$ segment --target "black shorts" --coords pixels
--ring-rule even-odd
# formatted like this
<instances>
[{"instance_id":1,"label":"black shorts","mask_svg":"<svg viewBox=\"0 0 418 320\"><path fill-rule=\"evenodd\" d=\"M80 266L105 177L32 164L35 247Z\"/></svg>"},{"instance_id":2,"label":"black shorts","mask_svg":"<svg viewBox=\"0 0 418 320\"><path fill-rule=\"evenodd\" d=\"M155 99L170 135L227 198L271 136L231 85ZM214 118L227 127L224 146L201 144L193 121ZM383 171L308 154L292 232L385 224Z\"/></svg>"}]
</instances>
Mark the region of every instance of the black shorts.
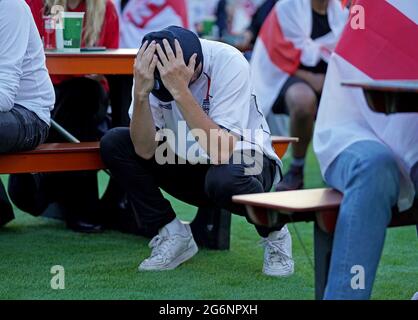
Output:
<instances>
[{"instance_id":1,"label":"black shorts","mask_svg":"<svg viewBox=\"0 0 418 320\"><path fill-rule=\"evenodd\" d=\"M321 94L316 92L309 83L302 79L296 76L290 76L283 86L276 100L273 105L272 110L274 114L284 114L289 115L289 109L286 103L285 97L287 92L289 88L295 84L299 83L303 83L309 85L315 93L316 94L318 103L319 103L321 96Z\"/></svg>"}]
</instances>

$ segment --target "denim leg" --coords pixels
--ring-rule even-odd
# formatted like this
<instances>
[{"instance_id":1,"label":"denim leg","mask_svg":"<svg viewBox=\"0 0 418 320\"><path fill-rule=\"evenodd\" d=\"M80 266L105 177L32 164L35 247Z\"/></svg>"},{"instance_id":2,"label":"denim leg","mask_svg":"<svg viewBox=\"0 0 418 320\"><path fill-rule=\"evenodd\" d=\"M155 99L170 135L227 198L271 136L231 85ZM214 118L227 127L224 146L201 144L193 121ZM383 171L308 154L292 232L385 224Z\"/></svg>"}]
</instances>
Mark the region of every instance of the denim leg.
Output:
<instances>
[{"instance_id":1,"label":"denim leg","mask_svg":"<svg viewBox=\"0 0 418 320\"><path fill-rule=\"evenodd\" d=\"M418 199L418 161L413 167L411 171L411 177L413 182L415 186L415 190L416 194L415 195L416 199ZM417 226L417 235L418 233L418 224Z\"/></svg>"},{"instance_id":2,"label":"denim leg","mask_svg":"<svg viewBox=\"0 0 418 320\"><path fill-rule=\"evenodd\" d=\"M397 203L399 188L400 173L392 151L382 144L370 141L363 141L351 145L338 156L326 171L325 179L328 184L345 194L341 206L335 232L330 269L324 299L369 299L371 295L376 272L383 248L387 227L390 222L393 208ZM353 266L361 266L364 271L364 287L353 289L352 282L362 285L361 277L357 283L355 276L361 274Z\"/></svg>"}]
</instances>

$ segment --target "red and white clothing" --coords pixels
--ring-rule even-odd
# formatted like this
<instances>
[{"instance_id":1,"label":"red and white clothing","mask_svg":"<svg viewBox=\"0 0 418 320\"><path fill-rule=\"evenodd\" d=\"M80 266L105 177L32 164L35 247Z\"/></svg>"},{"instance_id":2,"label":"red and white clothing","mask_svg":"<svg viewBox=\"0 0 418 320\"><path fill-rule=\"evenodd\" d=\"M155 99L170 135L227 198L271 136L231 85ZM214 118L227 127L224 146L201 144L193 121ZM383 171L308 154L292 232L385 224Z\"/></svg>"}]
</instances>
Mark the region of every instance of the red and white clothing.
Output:
<instances>
[{"instance_id":1,"label":"red and white clothing","mask_svg":"<svg viewBox=\"0 0 418 320\"><path fill-rule=\"evenodd\" d=\"M335 47L348 18L348 11L342 7L341 2L337 0L330 0L327 13L331 32L314 40L311 38L312 28L312 9L311 0L281 0L275 6L267 18L262 27L251 58L251 67L253 86L259 104L264 113L268 115L281 89L291 75L295 73L301 65L308 67L315 67L322 59L327 63Z\"/></svg>"},{"instance_id":2,"label":"red and white clothing","mask_svg":"<svg viewBox=\"0 0 418 320\"><path fill-rule=\"evenodd\" d=\"M111 0L107 0L105 14L103 22L101 34L95 46L103 46L109 49L117 49L119 46L119 22L117 13L114 5ZM43 0L26 0L30 7L38 28L42 38L45 32L43 22ZM85 1L81 1L77 7L73 9L68 8L66 11L71 12L86 12L86 5ZM51 76L52 81L54 84L58 84L67 79L73 78L73 76ZM81 48L85 46L84 39L81 44ZM84 21L84 26L86 23L86 18Z\"/></svg>"},{"instance_id":3,"label":"red and white clothing","mask_svg":"<svg viewBox=\"0 0 418 320\"><path fill-rule=\"evenodd\" d=\"M27 3L31 9L33 17L35 21L37 27L42 37L44 33L44 24L43 19L44 7L43 0L26 0Z\"/></svg>"},{"instance_id":4,"label":"red and white clothing","mask_svg":"<svg viewBox=\"0 0 418 320\"><path fill-rule=\"evenodd\" d=\"M398 205L401 210L406 209L411 205L414 197L414 188L409 176L410 169L418 160L418 115L410 113L395 114L387 115L373 112L369 108L363 93L361 89L354 89L341 86L341 82L348 80L358 81L403 79L408 80L418 80L418 47L416 41L418 37L418 6L414 1L394 0L361 0L356 3L362 5L367 13L364 29L355 30L348 25L343 33L341 41L330 61L316 124L314 138L314 148L324 175L327 169L334 159L344 150L355 142L367 140L382 143L389 147L393 152L398 161L403 177Z\"/></svg>"},{"instance_id":5,"label":"red and white clothing","mask_svg":"<svg viewBox=\"0 0 418 320\"><path fill-rule=\"evenodd\" d=\"M120 20L120 48L139 48L143 38L147 33L160 30L171 25L182 26L180 27L189 28L189 21L186 0L129 0L122 10L121 5L121 0L114 0Z\"/></svg>"}]
</instances>

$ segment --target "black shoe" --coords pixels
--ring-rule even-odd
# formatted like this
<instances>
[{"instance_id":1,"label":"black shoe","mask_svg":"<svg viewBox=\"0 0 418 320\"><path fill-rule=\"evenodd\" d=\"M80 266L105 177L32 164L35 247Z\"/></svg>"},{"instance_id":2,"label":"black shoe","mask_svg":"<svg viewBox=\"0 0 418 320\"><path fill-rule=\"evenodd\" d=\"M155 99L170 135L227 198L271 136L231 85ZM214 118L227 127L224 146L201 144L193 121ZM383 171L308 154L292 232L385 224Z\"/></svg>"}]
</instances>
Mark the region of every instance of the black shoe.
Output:
<instances>
[{"instance_id":1,"label":"black shoe","mask_svg":"<svg viewBox=\"0 0 418 320\"><path fill-rule=\"evenodd\" d=\"M14 215L13 208L8 198L3 185L1 181L0 182L0 227L4 226L5 225L14 219Z\"/></svg>"},{"instance_id":2,"label":"black shoe","mask_svg":"<svg viewBox=\"0 0 418 320\"><path fill-rule=\"evenodd\" d=\"M302 165L301 167L295 166L292 165L289 171L284 175L283 179L278 185L276 189L276 191L287 191L303 189L304 187L304 168Z\"/></svg>"},{"instance_id":3,"label":"black shoe","mask_svg":"<svg viewBox=\"0 0 418 320\"><path fill-rule=\"evenodd\" d=\"M11 207L10 203L3 203L1 199L0 202L0 227L1 227L12 221L15 217L14 215L12 205Z\"/></svg>"},{"instance_id":4,"label":"black shoe","mask_svg":"<svg viewBox=\"0 0 418 320\"><path fill-rule=\"evenodd\" d=\"M80 220L76 220L72 221L67 221L67 228L68 228L75 232L92 234L93 233L100 233L104 230L103 229L102 225L88 222Z\"/></svg>"}]
</instances>

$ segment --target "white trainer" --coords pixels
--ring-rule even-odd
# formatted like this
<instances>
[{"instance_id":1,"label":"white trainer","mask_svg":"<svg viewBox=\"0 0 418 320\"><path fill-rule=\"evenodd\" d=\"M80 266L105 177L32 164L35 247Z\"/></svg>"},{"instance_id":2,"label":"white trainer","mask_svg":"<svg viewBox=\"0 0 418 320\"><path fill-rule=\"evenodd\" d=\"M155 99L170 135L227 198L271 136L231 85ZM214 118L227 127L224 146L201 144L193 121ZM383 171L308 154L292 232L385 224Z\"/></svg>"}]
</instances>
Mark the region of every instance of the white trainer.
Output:
<instances>
[{"instance_id":1,"label":"white trainer","mask_svg":"<svg viewBox=\"0 0 418 320\"><path fill-rule=\"evenodd\" d=\"M268 238L264 238L261 242L265 249L264 254L264 258L263 273L269 276L273 276L284 277L291 276L294 272L294 262L292 256L292 241L290 233L286 225L279 231L271 232Z\"/></svg>"},{"instance_id":2,"label":"white trainer","mask_svg":"<svg viewBox=\"0 0 418 320\"><path fill-rule=\"evenodd\" d=\"M186 236L178 234L174 234L170 235L167 227L164 227L160 230L158 235L153 238L148 246L152 249L151 256L143 261L138 268L139 271L154 271L171 270L193 257L198 252L198 248L194 239L189 225L185 225L188 231Z\"/></svg>"},{"instance_id":3,"label":"white trainer","mask_svg":"<svg viewBox=\"0 0 418 320\"><path fill-rule=\"evenodd\" d=\"M418 292L416 292L412 298L411 300L418 300Z\"/></svg>"}]
</instances>

